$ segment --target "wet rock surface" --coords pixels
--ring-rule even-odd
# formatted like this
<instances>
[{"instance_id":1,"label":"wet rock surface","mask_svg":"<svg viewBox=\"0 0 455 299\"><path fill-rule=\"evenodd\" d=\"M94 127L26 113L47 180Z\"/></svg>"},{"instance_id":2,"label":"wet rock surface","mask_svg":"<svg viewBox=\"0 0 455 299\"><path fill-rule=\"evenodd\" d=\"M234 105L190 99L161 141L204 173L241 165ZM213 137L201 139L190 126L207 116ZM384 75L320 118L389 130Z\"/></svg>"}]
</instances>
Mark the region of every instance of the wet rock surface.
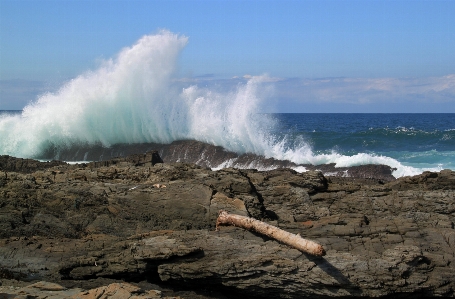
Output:
<instances>
[{"instance_id":1,"label":"wet rock surface","mask_svg":"<svg viewBox=\"0 0 455 299\"><path fill-rule=\"evenodd\" d=\"M286 168L267 171L245 170L230 168L215 171L190 163L152 163L152 154L79 165L37 163L36 171L2 166L0 175L0 298L12 298L38 288L32 284L54 283L69 294L107 298L116 292L129 292L126 298L180 296L184 298L224 298L253 297L259 298L400 297L454 296L455 212L455 172L446 170L437 173L427 172L415 177L406 177L388 182L378 178L327 176L318 171L299 173ZM323 245L327 253L324 257L313 257L263 236L235 227L222 227L215 232L216 219L220 209L236 214L253 217ZM14 158L8 157L9 164L14 164ZM38 292L51 292L40 288Z\"/></svg>"}]
</instances>

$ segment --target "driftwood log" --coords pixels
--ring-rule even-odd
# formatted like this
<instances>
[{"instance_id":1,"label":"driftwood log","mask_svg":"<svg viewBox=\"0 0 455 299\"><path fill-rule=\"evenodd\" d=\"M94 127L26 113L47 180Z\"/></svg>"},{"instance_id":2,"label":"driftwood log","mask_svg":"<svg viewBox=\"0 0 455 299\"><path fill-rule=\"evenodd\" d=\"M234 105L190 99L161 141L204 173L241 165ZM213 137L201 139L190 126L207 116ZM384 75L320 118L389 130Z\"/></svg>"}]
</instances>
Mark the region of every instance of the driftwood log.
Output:
<instances>
[{"instance_id":1,"label":"driftwood log","mask_svg":"<svg viewBox=\"0 0 455 299\"><path fill-rule=\"evenodd\" d=\"M298 234L293 234L258 220L248 217L238 215L230 214L225 211L221 210L217 219L216 226L216 230L221 225L231 225L239 227L265 235L289 246L293 247L301 251L317 256L321 256L325 255L325 251L321 245L309 240L303 238Z\"/></svg>"}]
</instances>

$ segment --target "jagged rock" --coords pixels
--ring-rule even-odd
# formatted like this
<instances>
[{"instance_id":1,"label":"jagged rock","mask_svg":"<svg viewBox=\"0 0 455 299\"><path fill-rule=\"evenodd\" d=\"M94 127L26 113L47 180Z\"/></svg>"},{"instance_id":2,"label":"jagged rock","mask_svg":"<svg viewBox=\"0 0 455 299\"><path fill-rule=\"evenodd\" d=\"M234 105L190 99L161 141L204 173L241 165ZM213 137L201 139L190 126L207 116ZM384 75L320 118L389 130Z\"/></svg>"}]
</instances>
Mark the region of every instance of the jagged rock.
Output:
<instances>
[{"instance_id":1,"label":"jagged rock","mask_svg":"<svg viewBox=\"0 0 455 299\"><path fill-rule=\"evenodd\" d=\"M77 294L81 293L82 290L77 288L73 289L67 289L59 284L41 281L22 287L0 287L0 298L10 299L19 298L33 298L42 299L46 298L53 299L60 299L69 298Z\"/></svg>"},{"instance_id":2,"label":"jagged rock","mask_svg":"<svg viewBox=\"0 0 455 299\"><path fill-rule=\"evenodd\" d=\"M286 160L279 160L250 153L240 154L234 152L228 151L221 147L193 140L182 140L166 144L147 143L141 144L118 144L111 148L107 148L100 145L89 145L85 148L81 147L66 149L56 149L56 152L50 151L43 158L51 160L58 159L68 161L98 161L90 163L90 167L108 166L121 163L124 165L128 163L139 164L149 162L159 161L156 156L157 155L168 163L180 162L187 163L193 163L203 167L220 168L235 167L245 169L257 169L266 170L278 168L293 168L297 167L315 171L320 171L327 176L347 177L373 179L386 182L396 180L392 173L394 169L385 165L365 165L349 167L335 167L335 164L314 165L308 164L299 164ZM147 155L151 155L155 151L155 159L151 161ZM2 160L0 157L0 169L2 169Z\"/></svg>"},{"instance_id":3,"label":"jagged rock","mask_svg":"<svg viewBox=\"0 0 455 299\"><path fill-rule=\"evenodd\" d=\"M455 185L455 172L448 170L443 170L439 172L431 172L427 171L419 175L411 177L406 177L399 180L395 182L390 184L391 188L395 190L400 190L404 189L423 190L427 191L430 190L453 190Z\"/></svg>"},{"instance_id":4,"label":"jagged rock","mask_svg":"<svg viewBox=\"0 0 455 299\"><path fill-rule=\"evenodd\" d=\"M137 286L127 283L112 283L108 285L88 290L83 290L79 288L66 288L58 284L41 281L24 287L0 287L0 298L10 299L17 298L56 299L137 299L141 298L156 299L162 298L163 299L180 298L179 296L175 297L162 296L162 292L158 290L144 290Z\"/></svg>"},{"instance_id":5,"label":"jagged rock","mask_svg":"<svg viewBox=\"0 0 455 299\"><path fill-rule=\"evenodd\" d=\"M444 171L403 178L388 183L372 178L324 177L321 172L313 171L301 173L288 169L266 171L225 169L216 172L204 167L186 163L152 164L148 157L143 156L104 164L58 165L29 173L0 172L0 279L6 283L10 280L33 281L43 280L70 287L76 285L82 289L92 289L96 279L120 279L134 284L141 281L193 290L218 291L216 298L254 297L269 298L385 297L390 296L399 297L454 296L455 218L454 171ZM216 217L220 208L235 214L253 217L321 244L328 254L321 258L312 257L275 241L239 228L225 227L215 232ZM102 294L101 289L89 294ZM156 188L156 183L167 188Z\"/></svg>"},{"instance_id":6,"label":"jagged rock","mask_svg":"<svg viewBox=\"0 0 455 299\"><path fill-rule=\"evenodd\" d=\"M54 161L56 160L45 162L41 162L31 159L27 159L17 158L6 155L0 155L0 171L6 172L10 171L28 173L53 167L59 165L66 165L67 163L59 161ZM1 188L1 182L0 185Z\"/></svg>"}]
</instances>

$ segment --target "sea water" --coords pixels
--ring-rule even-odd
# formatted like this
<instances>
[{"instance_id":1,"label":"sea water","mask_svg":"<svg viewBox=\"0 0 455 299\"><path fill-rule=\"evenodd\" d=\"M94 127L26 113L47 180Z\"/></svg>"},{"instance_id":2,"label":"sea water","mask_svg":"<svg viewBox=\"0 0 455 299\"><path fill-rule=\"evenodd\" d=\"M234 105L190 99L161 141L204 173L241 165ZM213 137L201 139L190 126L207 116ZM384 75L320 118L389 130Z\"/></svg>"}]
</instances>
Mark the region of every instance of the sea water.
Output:
<instances>
[{"instance_id":1,"label":"sea water","mask_svg":"<svg viewBox=\"0 0 455 299\"><path fill-rule=\"evenodd\" d=\"M174 76L179 54L187 44L187 38L167 31L162 31L157 34L144 36L135 44L120 51L118 55L104 62L98 69L87 72L65 83L57 92L43 94L19 112L1 112L0 117L0 154L26 158L45 159L58 156L59 150L85 148L92 146L114 147L118 144L168 143L178 140L196 140L221 147L237 153L252 153L282 160L289 160L298 164L317 164L334 163L340 167L368 164L385 164L397 169L392 173L397 177L417 174L427 170L455 169L455 126L453 114L264 114L258 113L266 102L274 81L267 76L255 76L239 81L230 89L219 89L212 87L200 86L195 82L186 82Z\"/></svg>"},{"instance_id":2,"label":"sea water","mask_svg":"<svg viewBox=\"0 0 455 299\"><path fill-rule=\"evenodd\" d=\"M417 174L426 170L437 171L444 169L450 169L455 170L455 114L414 114L392 113L364 114L360 113L320 114L302 114L274 114L279 124L277 132L291 140L299 140L310 147L306 157L289 157L293 160L301 162L305 160L313 164L336 163L339 167L369 164L384 164L398 169L393 174L398 177Z\"/></svg>"}]
</instances>

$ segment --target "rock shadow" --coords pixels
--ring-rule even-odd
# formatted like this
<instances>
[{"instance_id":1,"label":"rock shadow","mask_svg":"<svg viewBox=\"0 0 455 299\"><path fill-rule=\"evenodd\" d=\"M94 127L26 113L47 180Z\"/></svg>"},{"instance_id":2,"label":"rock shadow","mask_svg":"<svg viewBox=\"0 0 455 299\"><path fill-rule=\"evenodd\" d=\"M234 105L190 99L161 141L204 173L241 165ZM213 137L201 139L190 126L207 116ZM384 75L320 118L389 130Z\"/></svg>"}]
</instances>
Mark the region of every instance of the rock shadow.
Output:
<instances>
[{"instance_id":1,"label":"rock shadow","mask_svg":"<svg viewBox=\"0 0 455 299\"><path fill-rule=\"evenodd\" d=\"M303 253L304 256L313 262L323 271L328 275L334 278L338 282L338 286L331 286L335 293L339 289L343 289L349 292L352 296L356 296L361 295L362 292L359 287L351 282L347 276L346 276L337 268L326 259L323 257L317 257L310 255L306 253Z\"/></svg>"}]
</instances>

